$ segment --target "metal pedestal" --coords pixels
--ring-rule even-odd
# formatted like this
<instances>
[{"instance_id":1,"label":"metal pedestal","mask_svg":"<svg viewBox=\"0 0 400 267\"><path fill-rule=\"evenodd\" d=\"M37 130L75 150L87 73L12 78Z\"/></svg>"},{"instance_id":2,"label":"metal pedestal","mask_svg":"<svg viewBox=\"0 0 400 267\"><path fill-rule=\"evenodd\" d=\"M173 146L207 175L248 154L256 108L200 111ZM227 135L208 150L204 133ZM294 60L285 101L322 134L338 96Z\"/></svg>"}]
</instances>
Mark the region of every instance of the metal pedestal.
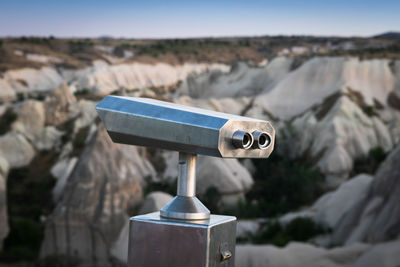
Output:
<instances>
[{"instance_id":1,"label":"metal pedestal","mask_svg":"<svg viewBox=\"0 0 400 267\"><path fill-rule=\"evenodd\" d=\"M179 172L177 190L177 196L173 199L158 212L130 218L130 226L128 260L128 267L233 267L236 235L236 218L231 216L211 215L209 210L195 197L195 171L196 155L179 152Z\"/></svg>"},{"instance_id":2,"label":"metal pedestal","mask_svg":"<svg viewBox=\"0 0 400 267\"><path fill-rule=\"evenodd\" d=\"M128 257L128 267L135 267L230 267L234 266L234 257L236 233L236 218L231 216L211 215L209 219L204 221L196 220L190 221L174 220L161 217L159 212L154 212L149 214L137 216L130 219L130 229Z\"/></svg>"}]
</instances>

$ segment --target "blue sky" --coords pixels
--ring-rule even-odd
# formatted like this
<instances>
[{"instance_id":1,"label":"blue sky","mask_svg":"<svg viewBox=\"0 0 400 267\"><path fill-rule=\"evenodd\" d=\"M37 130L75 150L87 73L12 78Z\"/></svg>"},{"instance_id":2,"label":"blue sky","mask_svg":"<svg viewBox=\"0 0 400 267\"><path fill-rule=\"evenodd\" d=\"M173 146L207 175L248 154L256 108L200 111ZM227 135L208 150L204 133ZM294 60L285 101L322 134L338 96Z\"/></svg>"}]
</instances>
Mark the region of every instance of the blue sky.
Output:
<instances>
[{"instance_id":1,"label":"blue sky","mask_svg":"<svg viewBox=\"0 0 400 267\"><path fill-rule=\"evenodd\" d=\"M310 35L367 36L387 31L400 31L400 0L363 1L359 0L347 0L326 1L322 0L300 1L286 0L264 1L253 0L241 1L215 1L205 0L201 1L155 0L132 1L78 0L61 1L55 0L0 0L0 36L13 36L30 35L68 37L95 37L103 35L110 35L116 37L139 38L172 38L221 36L285 35Z\"/></svg>"}]
</instances>

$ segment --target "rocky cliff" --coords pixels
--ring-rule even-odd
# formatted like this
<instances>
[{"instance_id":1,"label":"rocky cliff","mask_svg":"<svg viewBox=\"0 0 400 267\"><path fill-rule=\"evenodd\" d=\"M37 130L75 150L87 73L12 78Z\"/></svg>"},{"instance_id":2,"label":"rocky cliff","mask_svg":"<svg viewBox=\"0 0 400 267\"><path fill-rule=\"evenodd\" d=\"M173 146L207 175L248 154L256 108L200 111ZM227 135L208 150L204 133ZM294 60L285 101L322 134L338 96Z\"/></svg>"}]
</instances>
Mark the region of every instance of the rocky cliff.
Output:
<instances>
[{"instance_id":1,"label":"rocky cliff","mask_svg":"<svg viewBox=\"0 0 400 267\"><path fill-rule=\"evenodd\" d=\"M358 176L341 185L337 190L321 197L310 210L287 215L281 219L284 224L298 216L310 217L333 230L328 246L335 245L344 245L344 246L331 249L322 248L307 244L297 243L292 243L281 249L271 246L237 246L236 266L322 266L389 266L394 267L400 265L400 245L399 236L400 232L399 203L398 199L400 187L399 181L400 175L400 145L394 150L382 164L374 177L363 175Z\"/></svg>"},{"instance_id":2,"label":"rocky cliff","mask_svg":"<svg viewBox=\"0 0 400 267\"><path fill-rule=\"evenodd\" d=\"M396 260L399 229L396 214L398 207L398 172L400 128L400 61L381 59L362 60L352 57L314 57L298 65L295 58L277 57L265 65L256 67L239 61L231 67L219 64L184 64L180 65L132 63L113 65L97 61L90 66L76 70L66 70L49 66L35 69L9 70L0 77L0 118L0 245L9 232L6 192L8 180L17 177L14 173L8 177L7 173L35 168L47 154L52 156L45 169L54 183L51 187L49 202L53 203L51 212L34 219L45 228L40 251L40 259L42 263L51 265L60 260L79 266L117 266L125 262L129 216L160 208L171 196L161 193L149 193L153 190L162 190L173 193L177 172L177 153L113 144L96 117L94 107L99 96L118 90L119 95L150 96L219 111L271 120L277 131L277 154L286 159L303 159L310 168L318 169L323 175L324 194L306 209L279 216L283 225L300 216L307 216L317 223L333 230L327 241L313 240L318 245L337 244L349 246L332 249L321 248L314 245L293 243L284 248L269 246L237 246L237 266L295 266L299 261L306 266L361 266L366 262L379 264L389 257L388 266ZM197 187L200 196L205 197L216 188L220 190L219 206L235 208L255 184L255 165L250 161L227 160L199 157L197 172ZM376 173L360 174L357 167L361 160L367 160L376 148L384 154L393 151ZM254 234L261 228L258 221L249 223L254 226Z\"/></svg>"},{"instance_id":3,"label":"rocky cliff","mask_svg":"<svg viewBox=\"0 0 400 267\"><path fill-rule=\"evenodd\" d=\"M239 66L226 73L213 72L190 78L178 88L176 95L186 95L177 100L182 103L188 103L225 112L241 114L257 118L273 120L275 127L282 128L283 134L276 137L282 141L282 137L288 137L285 153L292 157L308 157L314 160L315 164L327 177L327 186L336 187L351 172L355 159L366 157L371 149L380 147L389 152L399 140L400 132L400 109L396 101L400 89L399 62L387 60L361 60L356 58L334 57L316 57L305 62L290 72L290 60L279 58L272 61L263 68L246 70L244 66ZM211 88L215 95L210 95L206 88ZM188 100L187 95L195 99Z\"/></svg>"}]
</instances>

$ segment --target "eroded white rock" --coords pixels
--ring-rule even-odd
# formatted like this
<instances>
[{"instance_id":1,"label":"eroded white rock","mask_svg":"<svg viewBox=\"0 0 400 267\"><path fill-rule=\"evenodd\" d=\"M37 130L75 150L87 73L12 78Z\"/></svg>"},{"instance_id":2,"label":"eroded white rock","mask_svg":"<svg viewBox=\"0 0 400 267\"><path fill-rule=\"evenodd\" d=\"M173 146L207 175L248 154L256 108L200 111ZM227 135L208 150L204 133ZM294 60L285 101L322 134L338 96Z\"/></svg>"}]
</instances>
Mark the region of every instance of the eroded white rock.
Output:
<instances>
[{"instance_id":1,"label":"eroded white rock","mask_svg":"<svg viewBox=\"0 0 400 267\"><path fill-rule=\"evenodd\" d=\"M29 165L31 161L35 155L35 151L31 144L20 134L12 131L0 137L0 157L3 157L8 163L10 168L16 168L23 167Z\"/></svg>"},{"instance_id":2,"label":"eroded white rock","mask_svg":"<svg viewBox=\"0 0 400 267\"><path fill-rule=\"evenodd\" d=\"M372 246L364 244L355 244L349 247L328 249L319 248L309 244L293 242L283 248L279 248L269 245L236 245L235 266L240 267L295 267L299 266L318 267L322 266L327 267L342 267L353 266L359 257L368 250ZM373 265L366 265L372 267Z\"/></svg>"},{"instance_id":3,"label":"eroded white rock","mask_svg":"<svg viewBox=\"0 0 400 267\"><path fill-rule=\"evenodd\" d=\"M7 202L6 195L7 197L6 188L6 181L8 173L8 169L9 167L8 163L4 158L0 157L0 251L2 250L3 244L4 239L7 237L9 230L8 219L7 206Z\"/></svg>"},{"instance_id":4,"label":"eroded white rock","mask_svg":"<svg viewBox=\"0 0 400 267\"><path fill-rule=\"evenodd\" d=\"M312 208L315 213L315 221L331 229L335 229L338 222L342 219L344 215L355 207L359 202L362 199L369 193L370 186L374 177L366 174L361 174L347 181L342 184L334 191L326 194L319 198Z\"/></svg>"},{"instance_id":5,"label":"eroded white rock","mask_svg":"<svg viewBox=\"0 0 400 267\"><path fill-rule=\"evenodd\" d=\"M220 193L222 197L221 201L226 205L236 205L239 200L244 198L244 193L250 190L254 182L248 170L241 165L237 159L226 159L203 156L198 157L196 172L197 179L196 190L199 194L205 194L209 188L215 188Z\"/></svg>"},{"instance_id":6,"label":"eroded white rock","mask_svg":"<svg viewBox=\"0 0 400 267\"><path fill-rule=\"evenodd\" d=\"M173 197L169 194L162 192L155 191L146 196L140 209L138 214L144 214L153 212L158 211L163 207L170 201L171 201Z\"/></svg>"}]
</instances>

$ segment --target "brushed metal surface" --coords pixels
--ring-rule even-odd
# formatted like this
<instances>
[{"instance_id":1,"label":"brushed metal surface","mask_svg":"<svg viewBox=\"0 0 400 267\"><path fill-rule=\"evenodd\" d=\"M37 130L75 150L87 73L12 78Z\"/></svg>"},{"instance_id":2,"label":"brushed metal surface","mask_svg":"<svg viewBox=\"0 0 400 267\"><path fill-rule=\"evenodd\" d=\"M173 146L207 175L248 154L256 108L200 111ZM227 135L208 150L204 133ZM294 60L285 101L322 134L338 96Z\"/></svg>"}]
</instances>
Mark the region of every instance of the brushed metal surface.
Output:
<instances>
[{"instance_id":1,"label":"brushed metal surface","mask_svg":"<svg viewBox=\"0 0 400 267\"><path fill-rule=\"evenodd\" d=\"M234 263L236 228L236 218L231 216L211 215L210 220L187 222L183 221L163 219L158 212L147 214L130 218L130 229L128 259L128 267L151 267L155 266L164 267L233 267ZM231 254L231 256L223 260L223 256Z\"/></svg>"},{"instance_id":2,"label":"brushed metal surface","mask_svg":"<svg viewBox=\"0 0 400 267\"><path fill-rule=\"evenodd\" d=\"M151 99L114 96L107 96L96 106L96 110L104 123L113 141L119 143L144 146L149 146L194 154L201 154L218 157L253 158L267 158L273 150L275 131L269 122L255 119L207 110ZM266 132L271 138L271 143L267 149L250 148L246 149L235 147L232 139L236 131L243 131L249 133L257 131Z\"/></svg>"},{"instance_id":3,"label":"brushed metal surface","mask_svg":"<svg viewBox=\"0 0 400 267\"><path fill-rule=\"evenodd\" d=\"M179 161L178 165L179 171L178 177L177 196L194 197L196 192L196 179L195 175L196 161L196 155L179 152Z\"/></svg>"},{"instance_id":4,"label":"brushed metal surface","mask_svg":"<svg viewBox=\"0 0 400 267\"><path fill-rule=\"evenodd\" d=\"M185 220L204 220L210 218L210 212L200 201L197 197L192 197L176 196L160 210L161 216L167 218L171 218Z\"/></svg>"},{"instance_id":5,"label":"brushed metal surface","mask_svg":"<svg viewBox=\"0 0 400 267\"><path fill-rule=\"evenodd\" d=\"M164 206L161 210L161 217L185 220L199 220L208 219L210 215L210 212L195 196L196 176L195 178L196 155L179 152L179 173L177 187L177 196Z\"/></svg>"}]
</instances>

